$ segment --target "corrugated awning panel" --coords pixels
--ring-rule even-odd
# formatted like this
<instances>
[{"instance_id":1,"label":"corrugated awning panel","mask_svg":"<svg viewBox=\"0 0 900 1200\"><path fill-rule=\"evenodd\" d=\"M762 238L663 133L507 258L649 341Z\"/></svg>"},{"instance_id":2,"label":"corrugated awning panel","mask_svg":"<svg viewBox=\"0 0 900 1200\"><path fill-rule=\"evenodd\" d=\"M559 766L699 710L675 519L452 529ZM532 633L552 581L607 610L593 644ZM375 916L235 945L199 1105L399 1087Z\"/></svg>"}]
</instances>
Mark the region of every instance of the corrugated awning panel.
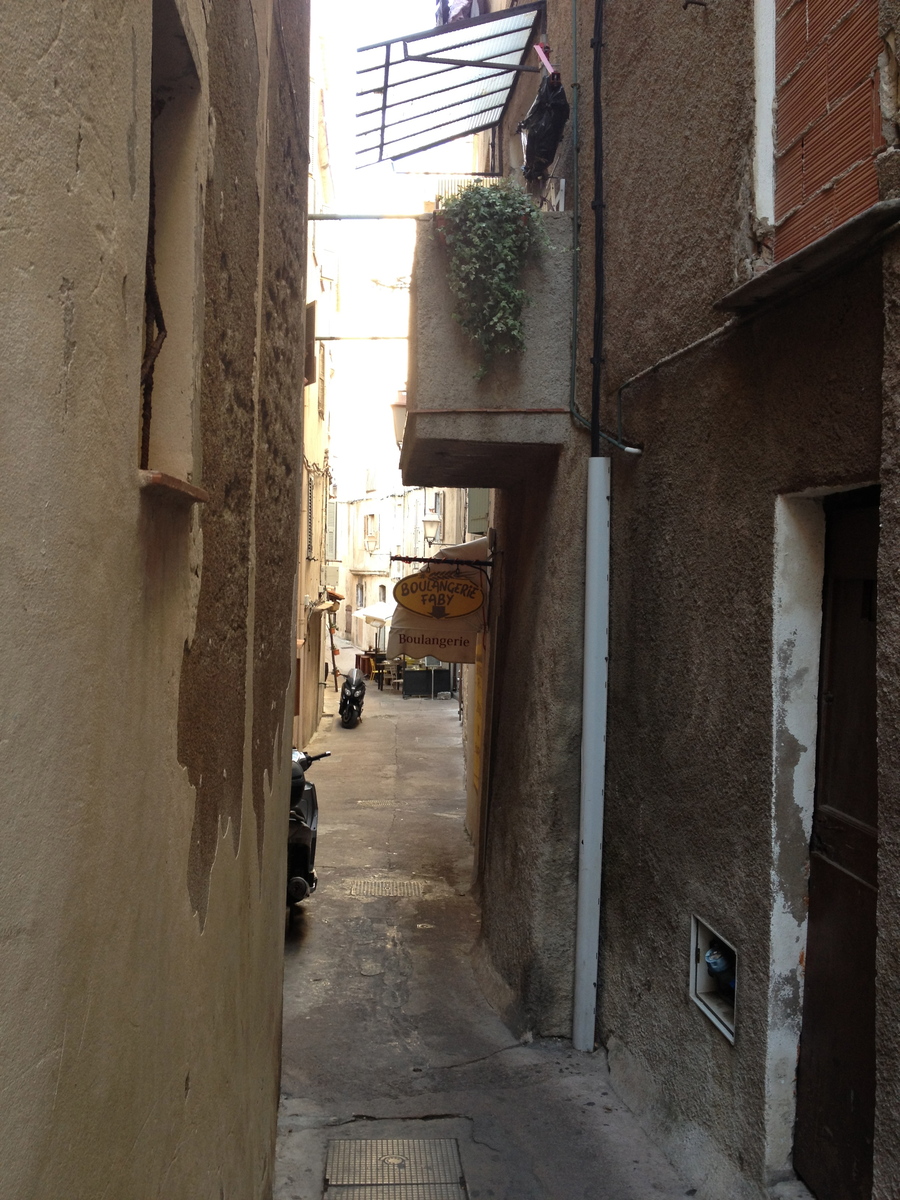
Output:
<instances>
[{"instance_id":1,"label":"corrugated awning panel","mask_svg":"<svg viewBox=\"0 0 900 1200\"><path fill-rule=\"evenodd\" d=\"M397 159L498 124L519 71L538 71L524 63L544 0L363 48L358 51L359 99L358 166L389 159Z\"/></svg>"}]
</instances>

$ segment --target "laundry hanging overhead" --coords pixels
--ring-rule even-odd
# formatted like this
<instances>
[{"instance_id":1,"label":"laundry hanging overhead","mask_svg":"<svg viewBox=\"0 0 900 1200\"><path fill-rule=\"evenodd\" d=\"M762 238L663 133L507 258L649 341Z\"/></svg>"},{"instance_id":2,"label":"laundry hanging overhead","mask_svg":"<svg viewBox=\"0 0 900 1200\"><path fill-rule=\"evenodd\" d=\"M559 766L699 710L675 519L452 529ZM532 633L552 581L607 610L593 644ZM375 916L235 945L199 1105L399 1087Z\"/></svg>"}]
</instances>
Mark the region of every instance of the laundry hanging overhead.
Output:
<instances>
[{"instance_id":1,"label":"laundry hanging overhead","mask_svg":"<svg viewBox=\"0 0 900 1200\"><path fill-rule=\"evenodd\" d=\"M544 5L543 1L444 25L422 32L361 48L358 53L359 100L358 165L363 166L386 160L398 159L449 141L491 128L500 122L517 75L523 71L537 73L541 68L525 64Z\"/></svg>"}]
</instances>

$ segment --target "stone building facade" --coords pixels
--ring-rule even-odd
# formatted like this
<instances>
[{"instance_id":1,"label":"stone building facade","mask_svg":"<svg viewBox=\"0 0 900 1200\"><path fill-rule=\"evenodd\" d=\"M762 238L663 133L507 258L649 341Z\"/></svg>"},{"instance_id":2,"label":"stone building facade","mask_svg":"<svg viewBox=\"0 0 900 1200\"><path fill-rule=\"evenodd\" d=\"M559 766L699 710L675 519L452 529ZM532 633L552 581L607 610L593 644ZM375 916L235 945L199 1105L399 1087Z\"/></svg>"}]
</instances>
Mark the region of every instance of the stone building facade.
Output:
<instances>
[{"instance_id":1,"label":"stone building facade","mask_svg":"<svg viewBox=\"0 0 900 1200\"><path fill-rule=\"evenodd\" d=\"M193 1200L271 1196L279 1063L286 809L288 799L304 341L308 19L306 5L269 0L100 0L64 5L25 4L4 9L2 262L4 326L0 336L3 543L2 848L3 969L0 984L4 1155L0 1197L162 1195Z\"/></svg>"},{"instance_id":2,"label":"stone building facade","mask_svg":"<svg viewBox=\"0 0 900 1200\"><path fill-rule=\"evenodd\" d=\"M889 1198L900 1192L896 1032L898 689L897 580L897 111L894 5L761 0L744 6L548 3L541 30L574 108L553 173L564 178L579 274L573 327L575 418L553 453L510 480L505 456L475 458L445 430L443 449L456 483L491 484L501 600L493 627L480 883L484 914L481 975L516 1026L565 1035L572 1019L580 761L585 482L594 359L604 451L611 459L609 674L597 1039L607 1050L615 1085L703 1197ZM521 161L516 127L539 82L524 74L491 143L492 163ZM404 450L411 483L425 443L423 415ZM705 964L709 949L734 970L719 991ZM479 384L458 409L500 406ZM417 340L443 319L425 303ZM412 401L432 411L435 390ZM519 384L506 397L524 407ZM509 443L528 442L510 426Z\"/></svg>"}]
</instances>

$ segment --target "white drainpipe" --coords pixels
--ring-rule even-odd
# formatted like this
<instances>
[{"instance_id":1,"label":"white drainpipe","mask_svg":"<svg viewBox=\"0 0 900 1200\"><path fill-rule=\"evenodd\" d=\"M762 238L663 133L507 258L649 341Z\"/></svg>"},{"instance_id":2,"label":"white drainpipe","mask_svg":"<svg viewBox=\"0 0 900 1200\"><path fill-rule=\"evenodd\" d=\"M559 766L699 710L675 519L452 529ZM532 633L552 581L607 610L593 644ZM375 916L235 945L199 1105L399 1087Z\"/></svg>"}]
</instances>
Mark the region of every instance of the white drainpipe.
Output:
<instances>
[{"instance_id":1,"label":"white drainpipe","mask_svg":"<svg viewBox=\"0 0 900 1200\"><path fill-rule=\"evenodd\" d=\"M609 625L610 498L611 460L607 457L593 457L588 460L583 697L581 775L580 842L577 903L575 987L572 1040L576 1050L591 1052L594 1047L597 989L606 757Z\"/></svg>"}]
</instances>

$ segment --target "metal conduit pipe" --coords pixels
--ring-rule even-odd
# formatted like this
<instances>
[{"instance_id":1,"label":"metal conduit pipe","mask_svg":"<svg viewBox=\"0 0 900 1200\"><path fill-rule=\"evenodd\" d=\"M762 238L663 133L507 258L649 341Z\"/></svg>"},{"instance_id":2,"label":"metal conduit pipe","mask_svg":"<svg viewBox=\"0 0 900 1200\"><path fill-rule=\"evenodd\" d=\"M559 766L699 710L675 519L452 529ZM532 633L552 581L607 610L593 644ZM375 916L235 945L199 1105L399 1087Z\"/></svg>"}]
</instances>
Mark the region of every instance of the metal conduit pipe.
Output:
<instances>
[{"instance_id":1,"label":"metal conduit pipe","mask_svg":"<svg viewBox=\"0 0 900 1200\"><path fill-rule=\"evenodd\" d=\"M596 0L593 45L593 82L595 213L594 282L595 286L592 363L590 459L588 465L586 540L579 864L577 896L575 977L572 1040L576 1050L592 1052L595 1044L605 789L609 627L610 491L610 458L601 456L600 399L603 338L604 275L603 244L603 168L601 66L603 19L603 0Z\"/></svg>"},{"instance_id":2,"label":"metal conduit pipe","mask_svg":"<svg viewBox=\"0 0 900 1200\"><path fill-rule=\"evenodd\" d=\"M572 158L573 193L572 198L573 216L572 299L572 312L570 366L569 409L572 421L583 428L589 425L577 410L576 403L577 350L578 342L578 303L580 260L580 219L579 156L580 147L579 132L579 109L580 87L578 72L578 45L577 0L571 0L572 32L572 80L571 84Z\"/></svg>"}]
</instances>

